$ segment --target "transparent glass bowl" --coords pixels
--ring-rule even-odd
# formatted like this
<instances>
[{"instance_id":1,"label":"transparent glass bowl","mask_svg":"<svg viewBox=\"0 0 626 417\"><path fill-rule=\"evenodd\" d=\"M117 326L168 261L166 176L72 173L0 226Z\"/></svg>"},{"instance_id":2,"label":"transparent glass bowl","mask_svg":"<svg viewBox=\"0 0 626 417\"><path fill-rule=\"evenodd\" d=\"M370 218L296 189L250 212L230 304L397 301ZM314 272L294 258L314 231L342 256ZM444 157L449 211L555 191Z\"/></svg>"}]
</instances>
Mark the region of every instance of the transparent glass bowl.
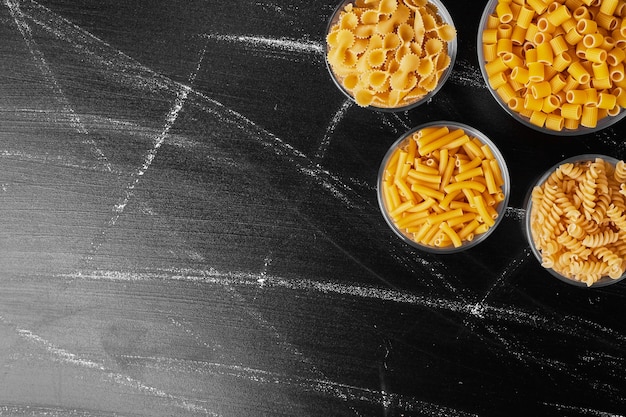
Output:
<instances>
[{"instance_id":1,"label":"transparent glass bowl","mask_svg":"<svg viewBox=\"0 0 626 417\"><path fill-rule=\"evenodd\" d=\"M377 197L380 210L387 224L398 237L406 243L418 249L428 252L440 254L447 254L456 253L471 248L482 242L492 234L503 218L509 201L511 186L510 176L507 165L503 156L495 144L486 135L474 128L461 123L449 121L435 121L418 126L405 133L393 143L383 158L379 169L377 183ZM413 133L428 127L448 127L452 130L462 129L468 136L479 139L482 144L487 145L499 165L503 181L502 190L505 198L494 206L497 213L497 217L494 224L485 233L477 234L469 241L463 240L461 246L457 247L453 245L439 247L424 244L413 239L412 235L399 228L393 221L385 204L383 193L383 186L385 170L393 154L404 146Z\"/></svg>"},{"instance_id":2,"label":"transparent glass bowl","mask_svg":"<svg viewBox=\"0 0 626 417\"><path fill-rule=\"evenodd\" d=\"M407 111L427 102L433 98L445 84L452 72L455 63L457 52L457 37L447 43L447 53L450 58L449 66L441 74L436 87L425 95L396 107L377 105L371 104L365 108L378 111L387 112L396 112ZM327 69L333 82L340 91L348 98L356 103L355 98L342 83L341 77L336 74L328 60L329 46L328 42L325 42L325 61ZM345 0L340 2L329 19L326 34L327 35L331 32L331 28L338 22L340 16L346 5L356 2L353 0ZM443 22L455 27L451 16L443 3L439 0L429 0L429 3L437 8L437 13Z\"/></svg>"},{"instance_id":3,"label":"transparent glass bowl","mask_svg":"<svg viewBox=\"0 0 626 417\"><path fill-rule=\"evenodd\" d=\"M615 158L599 154L584 154L566 159L556 164L546 171L530 188L526 196L524 205L525 209L525 216L523 226L525 235L532 252L541 265L542 263L542 253L537 248L531 232L531 213L533 209L532 198L532 192L535 187L542 185L559 166L566 163L574 163L590 161L600 158L614 165L619 161ZM576 280L568 277L558 272L551 268L545 268L551 275L566 283L580 287L589 287L585 282ZM614 284L626 278L626 273L619 278L615 279L605 276L591 285L591 287L601 287Z\"/></svg>"},{"instance_id":4,"label":"transparent glass bowl","mask_svg":"<svg viewBox=\"0 0 626 417\"><path fill-rule=\"evenodd\" d=\"M487 24L488 17L494 13L499 0L489 0L483 12L479 25L477 40L477 49L479 66L487 88L490 92L498 104L512 117L519 122L528 127L537 131L557 136L570 136L581 135L596 132L611 126L623 119L626 115L626 109L622 109L616 116L607 116L599 120L594 128L581 126L576 129L571 129L555 130L539 126L530 122L530 119L511 109L502 99L489 83L489 77L485 68L485 58L483 48L482 36Z\"/></svg>"}]
</instances>

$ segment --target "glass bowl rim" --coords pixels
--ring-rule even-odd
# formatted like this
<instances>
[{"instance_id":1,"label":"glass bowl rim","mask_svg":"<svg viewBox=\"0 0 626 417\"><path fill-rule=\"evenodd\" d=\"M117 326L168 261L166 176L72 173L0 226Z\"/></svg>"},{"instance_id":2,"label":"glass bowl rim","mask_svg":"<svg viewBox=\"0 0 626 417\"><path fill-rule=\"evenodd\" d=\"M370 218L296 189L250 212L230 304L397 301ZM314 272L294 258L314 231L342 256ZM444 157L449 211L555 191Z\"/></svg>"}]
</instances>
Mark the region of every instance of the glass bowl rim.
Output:
<instances>
[{"instance_id":1,"label":"glass bowl rim","mask_svg":"<svg viewBox=\"0 0 626 417\"><path fill-rule=\"evenodd\" d=\"M594 153L588 153L572 156L564 159L554 164L534 180L528 190L524 202L524 209L523 230L528 244L535 258L541 266L542 260L541 253L536 247L530 231L530 215L532 207L531 195L534 188L544 183L551 174L562 164L567 163L591 161L597 158L601 158L614 165L619 161L619 159L609 155ZM598 288L612 285L626 278L626 272L619 278L615 279L605 276L590 286L583 282L572 279L565 276L550 268L541 267L554 277L566 283L577 287L586 288Z\"/></svg>"},{"instance_id":2,"label":"glass bowl rim","mask_svg":"<svg viewBox=\"0 0 626 417\"><path fill-rule=\"evenodd\" d=\"M382 160L378 171L376 187L377 201L382 215L389 228L403 241L416 249L435 254L450 254L457 253L472 248L487 239L495 230L499 225L505 216L511 192L511 179L507 163L503 155L497 145L483 132L475 128L464 123L446 120L439 120L421 124L408 130L397 138L390 146L386 152ZM450 246L442 247L437 247L423 244L415 241L404 234L397 227L389 217L382 196L382 180L387 163L392 154L397 150L399 145L401 144L414 133L424 128L434 126L443 126L459 128L477 138L484 144L488 145L499 165L504 181L503 187L504 199L497 205L497 211L498 215L493 226L489 228L486 232L476 236L471 242L465 242L459 247Z\"/></svg>"},{"instance_id":3,"label":"glass bowl rim","mask_svg":"<svg viewBox=\"0 0 626 417\"><path fill-rule=\"evenodd\" d=\"M499 0L489 0L484 9L479 22L477 36L477 45L478 65L486 88L501 108L515 120L527 127L539 132L559 137L564 137L579 136L587 134L595 133L610 127L621 121L626 115L626 108L622 108L619 114L615 116L608 116L598 121L597 127L591 128L581 126L577 129L564 129L560 131L550 129L538 126L532 123L526 118L509 108L501 99L493 88L489 85L488 76L485 69L485 64L482 40L482 33L485 27L488 16L494 11Z\"/></svg>"},{"instance_id":4,"label":"glass bowl rim","mask_svg":"<svg viewBox=\"0 0 626 417\"><path fill-rule=\"evenodd\" d=\"M458 47L458 30L457 34L453 40L447 42L448 54L451 60L434 89L415 101L399 107L386 107L371 105L358 107L374 111L389 113L402 112L413 109L432 100L448 81L453 71L454 66L456 62ZM328 20L324 38L324 60L326 68L334 85L338 88L341 93L353 103L356 104L355 99L340 82L337 75L334 72L328 58L328 43L326 39L331 29L344 6L350 3L354 3L357 0L341 0L335 7ZM451 25L457 30L451 15L442 0L427 0L437 7L437 12L445 22Z\"/></svg>"}]
</instances>

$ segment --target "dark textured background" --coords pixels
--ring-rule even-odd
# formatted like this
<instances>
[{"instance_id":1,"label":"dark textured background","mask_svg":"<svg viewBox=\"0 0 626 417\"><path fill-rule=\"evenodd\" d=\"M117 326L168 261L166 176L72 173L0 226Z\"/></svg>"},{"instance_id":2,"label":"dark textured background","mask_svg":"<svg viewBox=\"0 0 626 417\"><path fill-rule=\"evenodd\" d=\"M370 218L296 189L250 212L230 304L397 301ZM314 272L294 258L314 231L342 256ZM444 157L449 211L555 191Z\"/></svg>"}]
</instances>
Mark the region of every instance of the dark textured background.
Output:
<instances>
[{"instance_id":1,"label":"dark textured background","mask_svg":"<svg viewBox=\"0 0 626 417\"><path fill-rule=\"evenodd\" d=\"M564 284L543 271L530 252L522 232L523 200L535 177L565 157L591 152L626 158L623 123L596 134L565 138L539 134L510 119L487 92L477 67L476 40L478 22L485 2L447 1L458 31L460 49L451 79L430 103L405 113L377 113L350 105L330 81L323 59L324 34L334 1L220 1L2 0L0 18L0 416L454 416L553 415L612 416L626 414L626 283L589 291ZM512 178L512 193L506 217L489 240L459 255L437 256L417 252L401 242L385 225L374 197L378 164L391 143L406 130L424 122L444 119L470 124L488 134L505 155Z\"/></svg>"}]
</instances>

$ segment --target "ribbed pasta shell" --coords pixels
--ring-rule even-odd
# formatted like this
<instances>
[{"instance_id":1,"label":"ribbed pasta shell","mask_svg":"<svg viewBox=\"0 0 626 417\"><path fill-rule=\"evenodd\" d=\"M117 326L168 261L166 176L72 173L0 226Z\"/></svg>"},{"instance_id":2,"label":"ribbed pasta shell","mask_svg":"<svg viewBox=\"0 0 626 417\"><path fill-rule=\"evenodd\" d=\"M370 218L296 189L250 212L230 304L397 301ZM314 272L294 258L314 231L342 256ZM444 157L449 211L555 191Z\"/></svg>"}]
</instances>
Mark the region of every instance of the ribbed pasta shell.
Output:
<instances>
[{"instance_id":1,"label":"ribbed pasta shell","mask_svg":"<svg viewBox=\"0 0 626 417\"><path fill-rule=\"evenodd\" d=\"M385 49L381 48L378 48L367 51L366 56L367 63L374 68L381 67L385 62L387 58Z\"/></svg>"},{"instance_id":2,"label":"ribbed pasta shell","mask_svg":"<svg viewBox=\"0 0 626 417\"><path fill-rule=\"evenodd\" d=\"M419 82L418 85L413 88L404 98L404 100L409 101L413 101L421 98L428 94L428 91L423 88L419 86Z\"/></svg>"},{"instance_id":3,"label":"ribbed pasta shell","mask_svg":"<svg viewBox=\"0 0 626 417\"><path fill-rule=\"evenodd\" d=\"M403 44L405 45L401 45L395 50L394 55L394 60L398 63L402 60L404 56L409 54L413 54L413 52L411 49L409 44Z\"/></svg>"},{"instance_id":4,"label":"ribbed pasta shell","mask_svg":"<svg viewBox=\"0 0 626 417\"><path fill-rule=\"evenodd\" d=\"M398 34L394 33L389 33L384 36L383 41L383 48L388 50L393 49L395 49L399 47L401 43L401 40Z\"/></svg>"},{"instance_id":5,"label":"ribbed pasta shell","mask_svg":"<svg viewBox=\"0 0 626 417\"><path fill-rule=\"evenodd\" d=\"M368 48L370 49L383 48L384 41L383 36L379 35L381 34L376 33L371 36L369 40L369 44Z\"/></svg>"},{"instance_id":6,"label":"ribbed pasta shell","mask_svg":"<svg viewBox=\"0 0 626 417\"><path fill-rule=\"evenodd\" d=\"M413 41L415 37L415 33L413 27L407 23L403 23L398 26L397 31L397 35L401 41L403 43L407 43Z\"/></svg>"},{"instance_id":7,"label":"ribbed pasta shell","mask_svg":"<svg viewBox=\"0 0 626 417\"><path fill-rule=\"evenodd\" d=\"M361 38L357 38L356 37L354 45L349 49L355 54L360 55L365 52L368 48L370 42L366 39Z\"/></svg>"},{"instance_id":8,"label":"ribbed pasta shell","mask_svg":"<svg viewBox=\"0 0 626 417\"><path fill-rule=\"evenodd\" d=\"M451 25L447 24L440 24L436 29L436 31L439 37L440 38L444 41L449 42L453 40L457 36L457 32L455 28Z\"/></svg>"},{"instance_id":9,"label":"ribbed pasta shell","mask_svg":"<svg viewBox=\"0 0 626 417\"><path fill-rule=\"evenodd\" d=\"M376 25L376 32L384 36L384 35L393 31L395 27L395 20L383 14Z\"/></svg>"},{"instance_id":10,"label":"ribbed pasta shell","mask_svg":"<svg viewBox=\"0 0 626 417\"><path fill-rule=\"evenodd\" d=\"M331 30L326 37L326 41L327 43L330 48L335 48L337 45L337 38L338 30Z\"/></svg>"},{"instance_id":11,"label":"ribbed pasta shell","mask_svg":"<svg viewBox=\"0 0 626 417\"><path fill-rule=\"evenodd\" d=\"M420 15L421 13L423 27L425 32L428 32L435 29L437 27L437 23L434 16L423 8L419 10Z\"/></svg>"},{"instance_id":12,"label":"ribbed pasta shell","mask_svg":"<svg viewBox=\"0 0 626 417\"><path fill-rule=\"evenodd\" d=\"M438 54L436 59L435 66L438 73L441 74L444 70L448 68L451 63L451 59L449 55L447 54Z\"/></svg>"},{"instance_id":13,"label":"ribbed pasta shell","mask_svg":"<svg viewBox=\"0 0 626 417\"><path fill-rule=\"evenodd\" d=\"M392 73L390 77L390 85L392 90L401 91L405 90L409 82L408 77L409 73L401 71L397 71Z\"/></svg>"},{"instance_id":14,"label":"ribbed pasta shell","mask_svg":"<svg viewBox=\"0 0 626 417\"><path fill-rule=\"evenodd\" d=\"M418 84L418 77L414 76L416 75L412 73L410 73L408 77L408 81L404 89L405 93L407 93L413 90Z\"/></svg>"},{"instance_id":15,"label":"ribbed pasta shell","mask_svg":"<svg viewBox=\"0 0 626 417\"><path fill-rule=\"evenodd\" d=\"M402 101L406 93L404 91L400 90L392 90L389 92L388 99L390 104L395 107L399 105Z\"/></svg>"},{"instance_id":16,"label":"ribbed pasta shell","mask_svg":"<svg viewBox=\"0 0 626 417\"><path fill-rule=\"evenodd\" d=\"M434 90L437 86L439 78L436 73L433 73L428 76L421 79L419 83L419 86L429 92Z\"/></svg>"},{"instance_id":17,"label":"ribbed pasta shell","mask_svg":"<svg viewBox=\"0 0 626 417\"><path fill-rule=\"evenodd\" d=\"M397 9L394 13L393 16L394 22L395 20L396 25L398 25L409 22L412 18L413 14L412 10L410 9L405 5L401 3L402 4L399 4Z\"/></svg>"},{"instance_id":18,"label":"ribbed pasta shell","mask_svg":"<svg viewBox=\"0 0 626 417\"><path fill-rule=\"evenodd\" d=\"M427 77L432 74L435 68L435 66L431 58L430 57L426 57L422 59L421 59L418 67L416 70L417 74L421 76L422 77Z\"/></svg>"},{"instance_id":19,"label":"ribbed pasta shell","mask_svg":"<svg viewBox=\"0 0 626 417\"><path fill-rule=\"evenodd\" d=\"M374 24L370 24L366 25L360 25L356 27L354 31L354 35L358 38L368 38L372 36L372 35L376 33L376 25Z\"/></svg>"},{"instance_id":20,"label":"ribbed pasta shell","mask_svg":"<svg viewBox=\"0 0 626 417\"><path fill-rule=\"evenodd\" d=\"M361 14L360 18L361 22L366 25L374 25L378 23L380 16L380 14L375 10L366 10Z\"/></svg>"},{"instance_id":21,"label":"ribbed pasta shell","mask_svg":"<svg viewBox=\"0 0 626 417\"><path fill-rule=\"evenodd\" d=\"M421 64L421 60L416 54L409 53L402 57L399 67L399 71L409 72L413 72L417 71Z\"/></svg>"},{"instance_id":22,"label":"ribbed pasta shell","mask_svg":"<svg viewBox=\"0 0 626 417\"><path fill-rule=\"evenodd\" d=\"M417 85L418 81L417 77L411 72L397 71L391 75L390 80L390 85L392 90L401 91L407 93L411 90Z\"/></svg>"},{"instance_id":23,"label":"ribbed pasta shell","mask_svg":"<svg viewBox=\"0 0 626 417\"><path fill-rule=\"evenodd\" d=\"M337 33L335 40L337 44L334 46L340 50L344 50L352 47L355 41L355 34L351 31L347 29L340 29Z\"/></svg>"},{"instance_id":24,"label":"ribbed pasta shell","mask_svg":"<svg viewBox=\"0 0 626 417\"><path fill-rule=\"evenodd\" d=\"M404 3L410 8L414 10L418 10L420 7L424 7L427 3L427 0L404 0Z\"/></svg>"},{"instance_id":25,"label":"ribbed pasta shell","mask_svg":"<svg viewBox=\"0 0 626 417\"><path fill-rule=\"evenodd\" d=\"M343 79L343 84L346 89L350 90L354 90L359 84L359 78L357 74L353 73L350 74Z\"/></svg>"},{"instance_id":26,"label":"ribbed pasta shell","mask_svg":"<svg viewBox=\"0 0 626 417\"><path fill-rule=\"evenodd\" d=\"M366 75L367 81L372 90L376 91L378 93L388 91L390 87L388 81L389 75L386 71L378 70L373 70Z\"/></svg>"},{"instance_id":27,"label":"ribbed pasta shell","mask_svg":"<svg viewBox=\"0 0 626 417\"><path fill-rule=\"evenodd\" d=\"M391 14L395 12L398 7L398 3L397 0L381 0L379 4L378 11L383 14Z\"/></svg>"},{"instance_id":28,"label":"ribbed pasta shell","mask_svg":"<svg viewBox=\"0 0 626 417\"><path fill-rule=\"evenodd\" d=\"M399 67L399 63L392 54L388 59L383 67L383 69L390 73L393 73L397 71Z\"/></svg>"},{"instance_id":29,"label":"ribbed pasta shell","mask_svg":"<svg viewBox=\"0 0 626 417\"><path fill-rule=\"evenodd\" d=\"M343 65L347 66L348 67L353 67L356 65L358 58L357 54L352 51L353 50L347 49L344 54Z\"/></svg>"},{"instance_id":30,"label":"ribbed pasta shell","mask_svg":"<svg viewBox=\"0 0 626 417\"><path fill-rule=\"evenodd\" d=\"M355 101L359 106L367 107L373 103L375 95L374 92L365 89L362 89L358 90L354 93Z\"/></svg>"},{"instance_id":31,"label":"ribbed pasta shell","mask_svg":"<svg viewBox=\"0 0 626 417\"><path fill-rule=\"evenodd\" d=\"M427 39L424 45L424 49L426 53L426 55L436 55L440 54L443 50L444 46L443 42L438 38L429 38L431 39Z\"/></svg>"},{"instance_id":32,"label":"ribbed pasta shell","mask_svg":"<svg viewBox=\"0 0 626 417\"><path fill-rule=\"evenodd\" d=\"M359 19L355 13L351 11L352 12L346 12L342 14L339 23L339 27L342 29L347 29L351 31L353 31L357 26L359 22Z\"/></svg>"}]
</instances>

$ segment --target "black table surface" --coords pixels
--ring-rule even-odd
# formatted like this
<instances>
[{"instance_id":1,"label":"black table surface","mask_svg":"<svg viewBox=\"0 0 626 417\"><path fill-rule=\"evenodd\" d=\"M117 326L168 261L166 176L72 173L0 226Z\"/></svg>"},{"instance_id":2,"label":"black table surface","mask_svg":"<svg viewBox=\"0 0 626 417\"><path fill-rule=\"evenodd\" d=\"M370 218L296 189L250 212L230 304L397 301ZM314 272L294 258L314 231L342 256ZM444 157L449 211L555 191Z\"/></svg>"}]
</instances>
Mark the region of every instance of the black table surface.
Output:
<instances>
[{"instance_id":1,"label":"black table surface","mask_svg":"<svg viewBox=\"0 0 626 417\"><path fill-rule=\"evenodd\" d=\"M0 14L0 415L33 416L456 416L552 415L613 416L626 414L626 283L586 290L558 281L543 269L530 250L522 229L526 192L540 174L564 158L590 152L626 159L624 122L597 133L571 137L547 135L525 127L505 113L486 88L478 66L476 43L479 20L486 2L447 1L458 32L458 54L450 80L429 103L402 113L384 113L363 109L346 100L329 78L323 56L326 24L336 5L334 1L220 1L4 0ZM394 235L382 218L376 199L376 176L387 147L408 129L436 119L462 122L483 131L499 146L509 166L513 186L505 217L489 239L462 253L440 256L414 250Z\"/></svg>"}]
</instances>

